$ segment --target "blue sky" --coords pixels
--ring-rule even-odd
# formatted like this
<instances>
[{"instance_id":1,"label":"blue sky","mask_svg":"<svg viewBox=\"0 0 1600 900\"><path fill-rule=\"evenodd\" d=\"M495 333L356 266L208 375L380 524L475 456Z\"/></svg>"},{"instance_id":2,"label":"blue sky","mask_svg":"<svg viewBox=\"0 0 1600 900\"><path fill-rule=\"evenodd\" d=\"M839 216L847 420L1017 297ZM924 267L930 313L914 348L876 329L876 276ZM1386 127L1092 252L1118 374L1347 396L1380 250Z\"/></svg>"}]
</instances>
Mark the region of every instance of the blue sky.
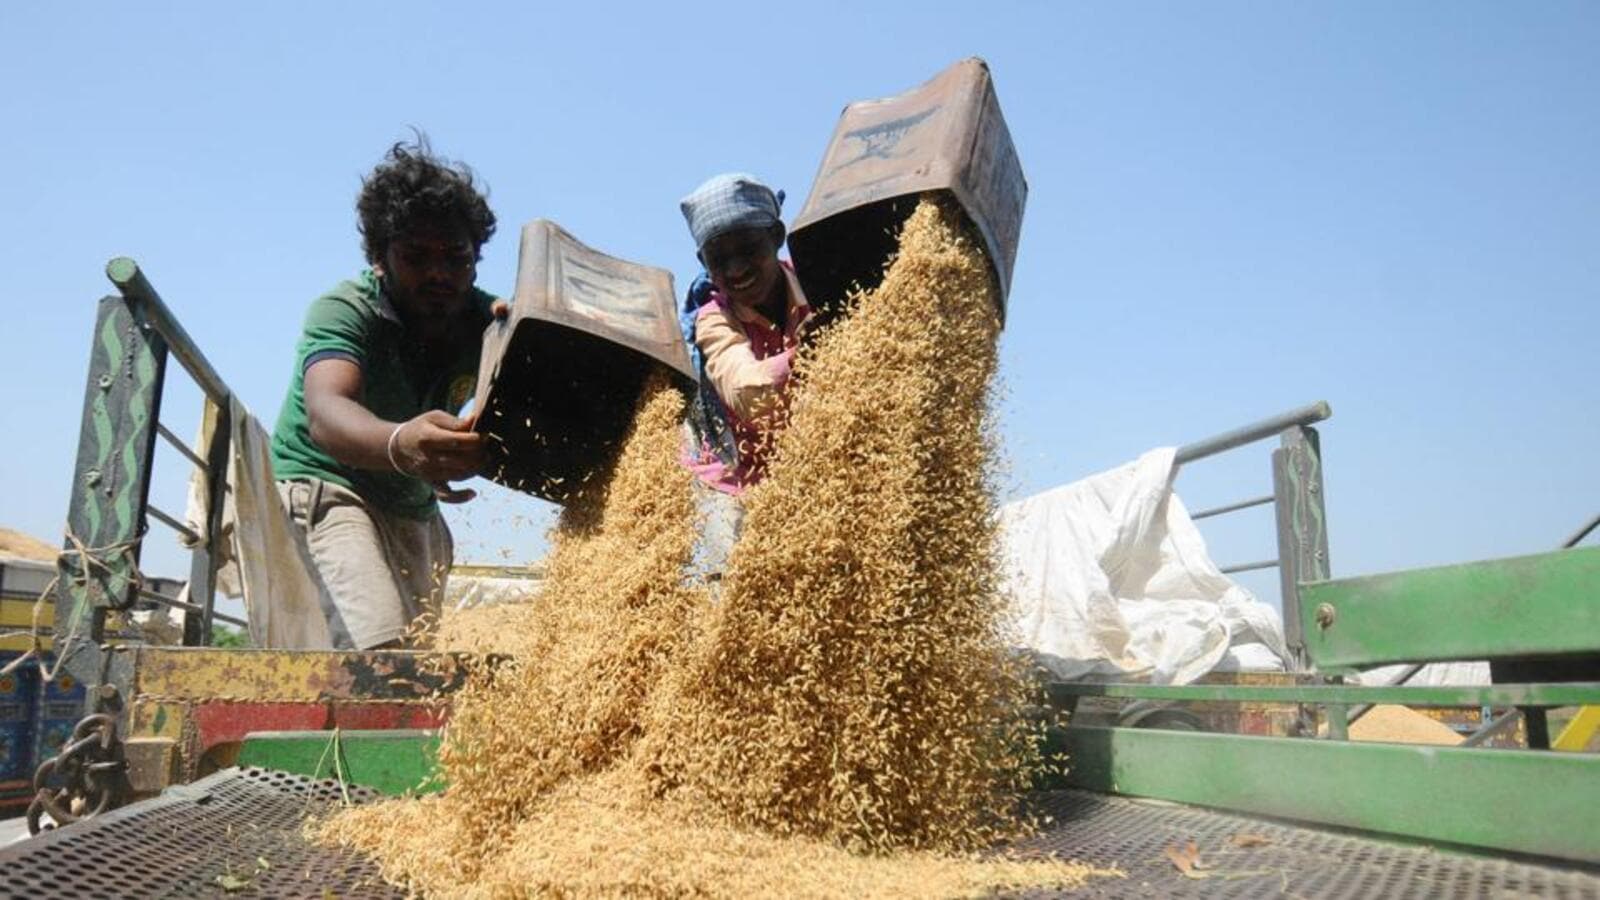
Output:
<instances>
[{"instance_id":1,"label":"blue sky","mask_svg":"<svg viewBox=\"0 0 1600 900\"><path fill-rule=\"evenodd\" d=\"M675 201L710 173L746 168L787 189L797 212L843 104L905 90L966 55L987 58L1031 187L1003 347L1011 491L1038 491L1120 463L1155 445L1186 442L1313 399L1330 400L1336 413L1323 429L1334 572L1347 574L1547 549L1600 507L1600 390L1594 369L1600 336L1600 4L1568 3L1159 3L457 4L4 4L0 20L0 258L7 337L0 394L0 524L53 537L64 519L95 299L108 292L101 268L112 255L134 255L224 377L265 422L277 415L303 310L313 297L362 265L352 206L360 176L413 124L486 178L502 226L479 271L484 287L510 291L520 223L548 216L600 250L674 269L682 287L695 263ZM490 560L534 554L547 512L534 502L500 492L452 515L464 556ZM1266 491L1266 448L1186 471L1178 487L1196 508ZM1271 555L1270 514L1262 509L1206 529L1222 562ZM180 383L162 416L181 435L193 432L198 395ZM164 453L153 499L181 510L184 471ZM158 527L147 567L171 575L187 567ZM1247 582L1271 597L1273 577Z\"/></svg>"}]
</instances>

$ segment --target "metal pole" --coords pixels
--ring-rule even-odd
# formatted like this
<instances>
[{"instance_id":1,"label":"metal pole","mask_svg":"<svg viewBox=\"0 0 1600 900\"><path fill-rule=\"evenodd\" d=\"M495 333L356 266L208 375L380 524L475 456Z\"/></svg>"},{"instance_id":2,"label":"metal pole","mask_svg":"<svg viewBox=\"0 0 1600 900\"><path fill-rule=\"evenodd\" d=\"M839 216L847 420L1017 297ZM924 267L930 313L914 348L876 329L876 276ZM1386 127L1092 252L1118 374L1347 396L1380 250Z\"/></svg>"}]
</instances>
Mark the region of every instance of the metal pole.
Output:
<instances>
[{"instance_id":1,"label":"metal pole","mask_svg":"<svg viewBox=\"0 0 1600 900\"><path fill-rule=\"evenodd\" d=\"M134 260L126 257L118 257L111 260L106 267L106 274L127 301L138 304L145 320L166 340L169 352L176 357L203 391L216 403L225 406L230 392L224 382L150 284Z\"/></svg>"},{"instance_id":2,"label":"metal pole","mask_svg":"<svg viewBox=\"0 0 1600 900\"><path fill-rule=\"evenodd\" d=\"M152 591L141 589L139 595L152 603L199 615L204 613L204 607L192 603L170 598ZM213 613L213 617L217 620L244 627L248 626L248 621L222 613Z\"/></svg>"},{"instance_id":3,"label":"metal pole","mask_svg":"<svg viewBox=\"0 0 1600 900\"><path fill-rule=\"evenodd\" d=\"M1275 502L1276 497L1271 494L1190 513L1190 519L1196 521L1215 516L1268 504Z\"/></svg>"},{"instance_id":4,"label":"metal pole","mask_svg":"<svg viewBox=\"0 0 1600 900\"><path fill-rule=\"evenodd\" d=\"M1274 568L1280 566L1280 561L1276 559L1247 563L1230 565L1219 569L1222 574L1232 574L1236 573Z\"/></svg>"},{"instance_id":5,"label":"metal pole","mask_svg":"<svg viewBox=\"0 0 1600 900\"><path fill-rule=\"evenodd\" d=\"M1600 525L1600 514L1598 514L1590 520L1576 531L1562 543L1562 549L1569 549L1575 546L1579 543Z\"/></svg>"},{"instance_id":6,"label":"metal pole","mask_svg":"<svg viewBox=\"0 0 1600 900\"><path fill-rule=\"evenodd\" d=\"M1488 722L1466 739L1461 746L1472 747L1480 746L1489 739L1514 726L1515 722L1522 716L1522 711L1518 709L1512 709Z\"/></svg>"},{"instance_id":7,"label":"metal pole","mask_svg":"<svg viewBox=\"0 0 1600 900\"><path fill-rule=\"evenodd\" d=\"M1411 664L1399 674L1397 678L1388 684L1395 686L1405 684L1424 668L1423 664ZM1349 724L1353 724L1373 708L1373 704L1365 704L1353 708L1350 712L1348 718Z\"/></svg>"},{"instance_id":8,"label":"metal pole","mask_svg":"<svg viewBox=\"0 0 1600 900\"><path fill-rule=\"evenodd\" d=\"M204 471L206 464L194 451L185 444L163 424L156 422L157 433L170 444L173 448L187 459L200 470Z\"/></svg>"},{"instance_id":9,"label":"metal pole","mask_svg":"<svg viewBox=\"0 0 1600 900\"><path fill-rule=\"evenodd\" d=\"M185 646L209 646L212 638L218 549L221 541L231 436L231 407L226 401L218 404L215 426L210 436L210 445L206 448L207 464L205 472L208 489L207 519L205 525L206 541L195 547L191 557L191 568L189 585L191 601L199 605L200 611L185 616Z\"/></svg>"},{"instance_id":10,"label":"metal pole","mask_svg":"<svg viewBox=\"0 0 1600 900\"><path fill-rule=\"evenodd\" d=\"M1311 404L1178 448L1174 462L1180 465L1274 436L1291 427L1311 425L1331 417L1331 407L1325 400Z\"/></svg>"}]
</instances>

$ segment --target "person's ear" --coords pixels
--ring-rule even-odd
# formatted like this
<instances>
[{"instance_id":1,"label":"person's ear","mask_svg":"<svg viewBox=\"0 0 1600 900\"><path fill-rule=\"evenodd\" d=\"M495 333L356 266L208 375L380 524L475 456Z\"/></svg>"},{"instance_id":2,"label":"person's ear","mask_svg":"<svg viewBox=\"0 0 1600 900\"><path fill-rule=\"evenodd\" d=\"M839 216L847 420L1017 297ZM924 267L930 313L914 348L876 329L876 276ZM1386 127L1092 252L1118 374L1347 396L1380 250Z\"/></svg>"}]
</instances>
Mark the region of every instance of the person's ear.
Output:
<instances>
[{"instance_id":1,"label":"person's ear","mask_svg":"<svg viewBox=\"0 0 1600 900\"><path fill-rule=\"evenodd\" d=\"M696 254L696 258L700 263L703 268L707 268L703 251L697 250Z\"/></svg>"},{"instance_id":2,"label":"person's ear","mask_svg":"<svg viewBox=\"0 0 1600 900\"><path fill-rule=\"evenodd\" d=\"M773 224L769 229L769 234L773 242L775 251L783 248L786 235L786 230L784 225L780 222Z\"/></svg>"}]
</instances>

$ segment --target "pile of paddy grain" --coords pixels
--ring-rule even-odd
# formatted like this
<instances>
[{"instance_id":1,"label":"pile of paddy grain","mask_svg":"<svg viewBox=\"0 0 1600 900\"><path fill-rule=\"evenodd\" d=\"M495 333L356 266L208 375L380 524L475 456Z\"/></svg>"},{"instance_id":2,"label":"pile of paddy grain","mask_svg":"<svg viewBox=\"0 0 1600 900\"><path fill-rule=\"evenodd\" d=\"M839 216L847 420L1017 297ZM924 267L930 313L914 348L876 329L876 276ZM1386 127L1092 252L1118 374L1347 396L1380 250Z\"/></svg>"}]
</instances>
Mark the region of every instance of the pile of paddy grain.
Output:
<instances>
[{"instance_id":1,"label":"pile of paddy grain","mask_svg":"<svg viewBox=\"0 0 1600 900\"><path fill-rule=\"evenodd\" d=\"M676 461L681 397L660 383L648 390L611 476L558 525L545 584L522 625L488 650L510 651L515 661L478 671L457 696L440 755L448 790L438 797L349 810L320 826L322 836L375 854L386 877L428 895L924 896L1080 883L1088 869L1054 860L1019 861L977 855L1016 828L1015 803L1039 764L1020 715L1027 684L1006 651L996 567L990 387L995 366L995 305L984 257L951 210L926 201L906 223L899 253L878 289L854 298L853 310L800 361L790 421L778 438L768 479L746 494L747 526L715 594L686 577L695 531L691 479Z\"/></svg>"}]
</instances>

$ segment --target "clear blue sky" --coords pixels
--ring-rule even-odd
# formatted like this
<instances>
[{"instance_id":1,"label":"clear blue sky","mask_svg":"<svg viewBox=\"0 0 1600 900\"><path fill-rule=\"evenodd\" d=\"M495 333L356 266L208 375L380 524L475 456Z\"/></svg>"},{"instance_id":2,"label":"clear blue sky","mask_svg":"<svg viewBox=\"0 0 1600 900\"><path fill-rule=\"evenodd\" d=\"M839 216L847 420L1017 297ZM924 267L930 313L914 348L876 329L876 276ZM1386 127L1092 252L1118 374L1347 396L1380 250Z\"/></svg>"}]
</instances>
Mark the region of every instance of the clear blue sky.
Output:
<instances>
[{"instance_id":1,"label":"clear blue sky","mask_svg":"<svg viewBox=\"0 0 1600 900\"><path fill-rule=\"evenodd\" d=\"M484 287L510 291L520 223L549 216L597 248L692 275L693 256L675 201L708 174L746 168L787 189L798 211L839 110L849 100L898 93L965 55L987 57L1031 187L1004 342L1005 427L1015 492L1038 491L1119 463L1154 445L1186 442L1294 405L1327 398L1336 412L1324 430L1334 572L1360 572L1546 549L1600 507L1600 379L1600 3L1112 3L500 4L497 3L7 4L0 11L0 251L5 327L0 523L52 538L64 520L95 299L108 292L101 268L112 255L134 255L226 379L264 421L277 415L304 306L362 264L352 207L360 176L413 124L486 178L502 227L479 270ZM466 556L532 553L544 515L533 502L500 494L452 516ZM1194 507L1265 492L1269 465L1264 451L1186 472L1179 487ZM1270 517L1263 510L1208 532L1223 562L1271 555ZM193 431L198 401L193 389L174 389L164 417L182 435ZM155 500L182 509L182 466L166 453ZM149 568L178 575L186 566L158 528Z\"/></svg>"}]
</instances>

